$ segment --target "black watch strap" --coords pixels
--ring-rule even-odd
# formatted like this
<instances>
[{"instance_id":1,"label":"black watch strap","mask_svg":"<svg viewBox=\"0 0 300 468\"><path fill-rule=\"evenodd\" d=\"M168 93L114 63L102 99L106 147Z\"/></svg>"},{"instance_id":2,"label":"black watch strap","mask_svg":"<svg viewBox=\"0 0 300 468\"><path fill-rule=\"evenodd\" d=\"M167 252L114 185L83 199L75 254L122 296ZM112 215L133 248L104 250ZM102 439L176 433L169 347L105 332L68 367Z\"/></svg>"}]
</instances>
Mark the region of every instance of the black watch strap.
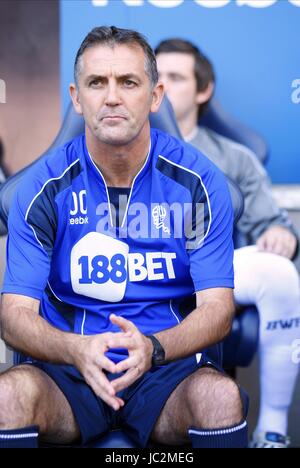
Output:
<instances>
[{"instance_id":1,"label":"black watch strap","mask_svg":"<svg viewBox=\"0 0 300 468\"><path fill-rule=\"evenodd\" d=\"M149 338L152 342L153 346L152 361L152 366L159 366L165 364L165 351L158 339L153 335L148 335L147 338Z\"/></svg>"}]
</instances>

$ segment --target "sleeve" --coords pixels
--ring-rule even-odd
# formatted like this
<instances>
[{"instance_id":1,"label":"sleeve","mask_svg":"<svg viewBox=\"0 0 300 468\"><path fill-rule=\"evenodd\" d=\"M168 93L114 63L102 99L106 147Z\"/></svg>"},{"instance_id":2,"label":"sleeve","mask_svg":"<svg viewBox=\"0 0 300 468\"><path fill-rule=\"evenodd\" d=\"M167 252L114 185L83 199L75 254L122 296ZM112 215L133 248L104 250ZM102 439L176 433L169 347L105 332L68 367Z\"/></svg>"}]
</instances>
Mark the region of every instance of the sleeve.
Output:
<instances>
[{"instance_id":1,"label":"sleeve","mask_svg":"<svg viewBox=\"0 0 300 468\"><path fill-rule=\"evenodd\" d=\"M6 251L6 269L1 293L19 294L35 298L40 300L47 283L50 270L51 257L52 251L51 241L53 229L50 222L49 211L45 203L40 203L39 197L26 194L26 190L23 183L23 189L19 187L11 206L9 215L8 226L8 235ZM32 198L31 202L28 201Z\"/></svg>"},{"instance_id":2,"label":"sleeve","mask_svg":"<svg viewBox=\"0 0 300 468\"><path fill-rule=\"evenodd\" d=\"M202 182L204 190L201 203L204 207L203 212L204 223L203 238L198 241L196 248L186 249L190 258L190 272L194 285L196 291L219 287L234 288L233 261L233 241L232 237L233 229L233 210L229 191L226 180L222 173L216 169L207 184Z\"/></svg>"},{"instance_id":3,"label":"sleeve","mask_svg":"<svg viewBox=\"0 0 300 468\"><path fill-rule=\"evenodd\" d=\"M249 240L254 244L262 233L272 225L280 225L291 231L297 237L291 221L286 211L279 208L272 195L271 183L265 170L255 156L255 155L245 149L235 156L243 168L240 169L241 178L238 182L243 193L245 205L243 214L237 225L238 230L249 237Z\"/></svg>"}]
</instances>

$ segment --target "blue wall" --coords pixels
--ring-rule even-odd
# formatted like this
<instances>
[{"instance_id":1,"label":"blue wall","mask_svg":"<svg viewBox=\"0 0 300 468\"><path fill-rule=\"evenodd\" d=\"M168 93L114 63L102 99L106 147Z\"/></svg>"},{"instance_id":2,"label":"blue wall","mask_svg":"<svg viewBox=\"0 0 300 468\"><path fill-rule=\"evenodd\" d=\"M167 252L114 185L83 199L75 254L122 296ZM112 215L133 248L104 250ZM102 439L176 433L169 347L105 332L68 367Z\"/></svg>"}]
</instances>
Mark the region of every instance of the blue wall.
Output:
<instances>
[{"instance_id":1,"label":"blue wall","mask_svg":"<svg viewBox=\"0 0 300 468\"><path fill-rule=\"evenodd\" d=\"M197 43L208 55L215 65L218 80L217 95L225 108L238 118L260 132L270 144L271 156L267 168L274 183L300 183L300 137L299 133L300 103L296 104L300 99L292 99L292 92L297 98L300 94L291 84L300 78L299 46L300 42L300 7L300 2L284 0L263 2L272 6L261 8L255 8L245 5L238 5L243 1L218 1L226 6L218 8L207 8L198 0L171 0L178 7L168 8L160 8L155 5L156 0L120 0L98 1L107 6L97 6L91 0L61 0L61 88L64 111L69 101L68 84L72 79L73 63L76 52L83 38L92 27L104 24L136 29L145 34L153 47L162 39L174 36L187 38ZM131 2L136 4L140 2L141 6L127 6ZM294 84L300 88L300 80Z\"/></svg>"}]
</instances>

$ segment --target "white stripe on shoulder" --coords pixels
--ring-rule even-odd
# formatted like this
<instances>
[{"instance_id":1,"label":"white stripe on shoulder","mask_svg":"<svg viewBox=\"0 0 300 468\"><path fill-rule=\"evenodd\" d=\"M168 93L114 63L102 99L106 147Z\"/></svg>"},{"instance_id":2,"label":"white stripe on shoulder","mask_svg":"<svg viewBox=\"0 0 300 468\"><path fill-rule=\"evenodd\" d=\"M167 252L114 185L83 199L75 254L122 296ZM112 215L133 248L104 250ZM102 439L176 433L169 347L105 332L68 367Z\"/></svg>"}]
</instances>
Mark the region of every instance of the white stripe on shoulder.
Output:
<instances>
[{"instance_id":1,"label":"white stripe on shoulder","mask_svg":"<svg viewBox=\"0 0 300 468\"><path fill-rule=\"evenodd\" d=\"M26 212L25 219L27 222L28 215L31 208L36 199L39 197L44 190L48 183L49 183L54 180L58 180L62 178L79 160L79 157L78 159L74 161L71 165L66 168L62 174L58 177L52 178L47 180L41 189L35 196L29 205L29 206Z\"/></svg>"},{"instance_id":2,"label":"white stripe on shoulder","mask_svg":"<svg viewBox=\"0 0 300 468\"><path fill-rule=\"evenodd\" d=\"M28 223L28 224L32 230L35 238L41 247L44 249L44 247L38 238L34 229L33 226Z\"/></svg>"},{"instance_id":3,"label":"white stripe on shoulder","mask_svg":"<svg viewBox=\"0 0 300 468\"><path fill-rule=\"evenodd\" d=\"M209 222L208 226L207 231L203 237L198 243L199 244L204 241L208 234L209 233L212 221L212 216L210 202L208 193L200 175L190 169L189 169L170 160L161 155L159 155L159 159L160 158L171 164L184 170L194 175L199 179L207 198L209 214Z\"/></svg>"}]
</instances>

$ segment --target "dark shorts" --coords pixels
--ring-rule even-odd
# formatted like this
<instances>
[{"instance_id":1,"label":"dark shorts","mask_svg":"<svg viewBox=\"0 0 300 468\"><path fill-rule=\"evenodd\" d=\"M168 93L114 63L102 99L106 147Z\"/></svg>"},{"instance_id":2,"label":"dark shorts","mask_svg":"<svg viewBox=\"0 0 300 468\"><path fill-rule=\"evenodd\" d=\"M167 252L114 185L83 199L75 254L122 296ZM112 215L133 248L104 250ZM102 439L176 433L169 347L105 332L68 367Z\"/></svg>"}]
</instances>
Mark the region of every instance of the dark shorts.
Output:
<instances>
[{"instance_id":1,"label":"dark shorts","mask_svg":"<svg viewBox=\"0 0 300 468\"><path fill-rule=\"evenodd\" d=\"M63 392L69 402L81 432L81 444L85 445L103 435L111 429L121 428L139 447L146 447L155 424L169 396L181 381L201 367L211 366L222 372L221 368L202 354L201 360L197 362L196 355L173 362L161 367L151 369L128 388L118 393L126 404L117 412L99 398L87 384L80 373L73 366L57 365L36 361L24 361L39 368L49 375ZM248 398L244 391L240 389L244 410L244 419L248 410ZM109 380L117 375L108 374Z\"/></svg>"}]
</instances>

